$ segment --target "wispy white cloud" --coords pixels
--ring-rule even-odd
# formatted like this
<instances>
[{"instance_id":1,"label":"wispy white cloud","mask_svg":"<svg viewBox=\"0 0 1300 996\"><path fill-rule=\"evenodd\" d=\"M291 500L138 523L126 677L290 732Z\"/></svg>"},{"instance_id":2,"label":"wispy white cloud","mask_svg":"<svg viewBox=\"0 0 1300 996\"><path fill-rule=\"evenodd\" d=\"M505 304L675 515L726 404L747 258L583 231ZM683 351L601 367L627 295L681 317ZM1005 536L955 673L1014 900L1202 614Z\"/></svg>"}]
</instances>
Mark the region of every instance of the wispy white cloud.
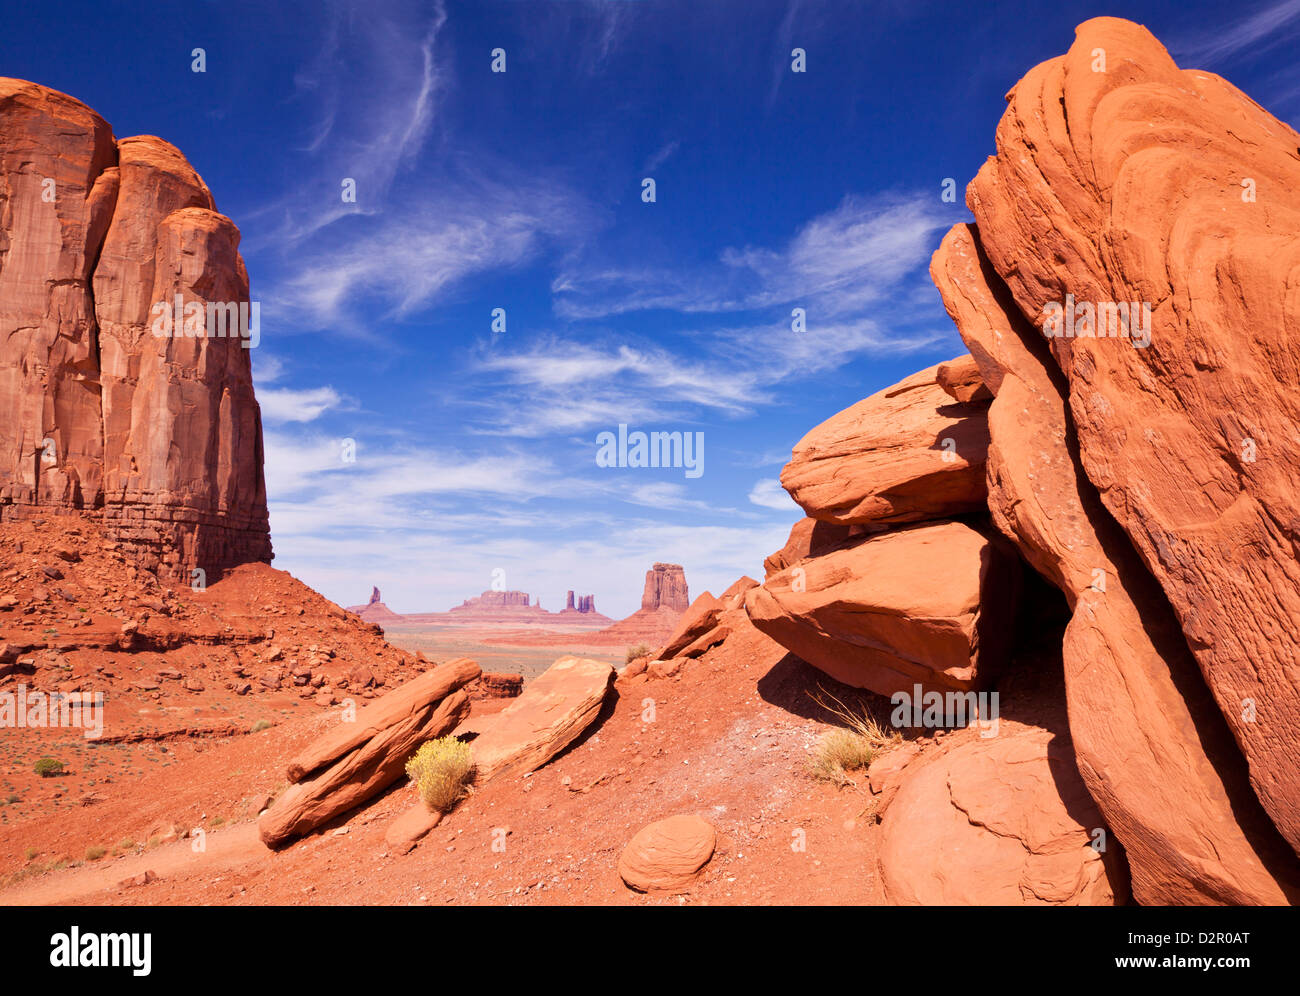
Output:
<instances>
[{"instance_id":1,"label":"wispy white cloud","mask_svg":"<svg viewBox=\"0 0 1300 996\"><path fill-rule=\"evenodd\" d=\"M798 512L798 508L782 487L777 478L759 480L750 491L748 497L750 502L764 508L794 513Z\"/></svg>"},{"instance_id":2,"label":"wispy white cloud","mask_svg":"<svg viewBox=\"0 0 1300 996\"><path fill-rule=\"evenodd\" d=\"M316 59L295 73L296 99L304 108L308 132L296 150L293 181L285 186L283 195L245 216L254 226L246 235L254 248L267 244L283 250L294 248L346 215L374 213L380 209L399 174L413 164L430 136L446 86L446 74L437 57L437 42L447 18L442 2L426 3L401 0L386 5L382 17L343 1L326 4L322 16L324 30ZM345 202L341 197L344 178L356 181L357 201Z\"/></svg>"},{"instance_id":3,"label":"wispy white cloud","mask_svg":"<svg viewBox=\"0 0 1300 996\"><path fill-rule=\"evenodd\" d=\"M1222 23L1193 34L1175 38L1169 45L1170 50L1181 66L1194 68L1211 67L1229 60L1243 52L1256 56L1283 43L1295 43L1300 37L1300 0L1280 0L1230 24Z\"/></svg>"},{"instance_id":4,"label":"wispy white cloud","mask_svg":"<svg viewBox=\"0 0 1300 996\"><path fill-rule=\"evenodd\" d=\"M521 177L510 184L486 179L448 184L406 208L372 218L354 219L349 235L299 253L291 275L267 294L282 322L311 327L366 326L374 316L362 317L363 304L377 303L383 317L401 317L428 305L471 274L519 265L532 257L550 239L562 239L582 231L588 212L582 202L559 185Z\"/></svg>"},{"instance_id":5,"label":"wispy white cloud","mask_svg":"<svg viewBox=\"0 0 1300 996\"><path fill-rule=\"evenodd\" d=\"M298 390L283 388L263 388L257 395L264 420L271 423L284 422L312 422L326 412L339 407L344 400L331 385L317 388Z\"/></svg>"},{"instance_id":6,"label":"wispy white cloud","mask_svg":"<svg viewBox=\"0 0 1300 996\"><path fill-rule=\"evenodd\" d=\"M749 246L724 250L714 266L670 269L660 268L573 267L557 276L552 285L557 313L565 318L588 319L662 308L691 314L752 311L784 304L802 304L817 308L825 316L843 316L877 301L904 276L925 263L934 249L935 233L951 224L951 214L943 212L935 197L921 194L886 194L873 197L846 197L836 208L808 222L780 249Z\"/></svg>"},{"instance_id":7,"label":"wispy white cloud","mask_svg":"<svg viewBox=\"0 0 1300 996\"><path fill-rule=\"evenodd\" d=\"M263 349L259 349L254 352L252 363L254 382L258 385L273 383L283 375L284 369L283 360Z\"/></svg>"},{"instance_id":8,"label":"wispy white cloud","mask_svg":"<svg viewBox=\"0 0 1300 996\"><path fill-rule=\"evenodd\" d=\"M510 385L511 411L488 417L493 430L513 435L542 435L574 431L594 426L681 416L685 408L738 415L749 412L766 399L753 373L742 367L686 359L663 349L640 349L617 343L601 346L550 337L513 353L494 353L480 360L479 370Z\"/></svg>"},{"instance_id":9,"label":"wispy white cloud","mask_svg":"<svg viewBox=\"0 0 1300 996\"><path fill-rule=\"evenodd\" d=\"M801 0L789 0L786 11L778 28L775 41L776 57L766 102L769 108L775 101L782 83L791 71L791 52L794 47L794 39L795 23L803 5ZM807 39L802 39L806 42L802 47L807 47ZM803 25L807 26L806 19Z\"/></svg>"},{"instance_id":10,"label":"wispy white cloud","mask_svg":"<svg viewBox=\"0 0 1300 996\"><path fill-rule=\"evenodd\" d=\"M662 146L645 161L640 172L647 175L652 173L667 161L677 150L680 146L680 140L671 140Z\"/></svg>"},{"instance_id":11,"label":"wispy white cloud","mask_svg":"<svg viewBox=\"0 0 1300 996\"><path fill-rule=\"evenodd\" d=\"M828 322L813 310L802 333L779 321L686 333L684 347L694 353L690 357L656 346L640 348L615 341L592 343L550 336L513 352L495 351L480 357L472 370L500 387L510 404L476 402L477 430L512 436L540 437L618 425L679 423L682 427L705 416L744 417L780 401L791 390L786 381L805 380L836 369L862 355L893 356L919 352L953 337L951 329L934 327L902 332L884 329L871 317ZM767 463L787 461L787 454Z\"/></svg>"}]
</instances>

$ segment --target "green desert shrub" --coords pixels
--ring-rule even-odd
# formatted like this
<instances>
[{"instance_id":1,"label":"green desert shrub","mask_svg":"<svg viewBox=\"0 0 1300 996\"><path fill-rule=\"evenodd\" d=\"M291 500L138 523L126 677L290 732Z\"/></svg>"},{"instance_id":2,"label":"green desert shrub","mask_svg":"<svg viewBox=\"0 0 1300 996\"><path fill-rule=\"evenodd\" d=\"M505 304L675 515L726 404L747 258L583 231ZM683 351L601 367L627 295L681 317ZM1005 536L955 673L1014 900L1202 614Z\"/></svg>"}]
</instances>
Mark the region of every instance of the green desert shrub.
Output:
<instances>
[{"instance_id":1,"label":"green desert shrub","mask_svg":"<svg viewBox=\"0 0 1300 996\"><path fill-rule=\"evenodd\" d=\"M36 774L44 778L52 777L63 774L64 770L64 766L62 762L52 757L45 756L39 759L36 763L34 769Z\"/></svg>"},{"instance_id":2,"label":"green desert shrub","mask_svg":"<svg viewBox=\"0 0 1300 996\"><path fill-rule=\"evenodd\" d=\"M469 745L449 736L427 742L407 761L406 772L416 784L422 800L430 812L449 812L465 793L473 771L474 765Z\"/></svg>"}]
</instances>

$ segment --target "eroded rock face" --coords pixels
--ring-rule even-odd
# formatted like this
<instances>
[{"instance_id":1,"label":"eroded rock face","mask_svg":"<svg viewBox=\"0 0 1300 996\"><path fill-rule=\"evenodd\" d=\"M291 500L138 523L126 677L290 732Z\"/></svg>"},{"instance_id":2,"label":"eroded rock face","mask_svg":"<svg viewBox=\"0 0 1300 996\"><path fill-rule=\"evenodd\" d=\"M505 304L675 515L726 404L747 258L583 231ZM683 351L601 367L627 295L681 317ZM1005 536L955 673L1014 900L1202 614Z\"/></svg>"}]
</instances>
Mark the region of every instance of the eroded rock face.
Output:
<instances>
[{"instance_id":1,"label":"eroded rock face","mask_svg":"<svg viewBox=\"0 0 1300 996\"><path fill-rule=\"evenodd\" d=\"M1165 593L1208 686L1249 764L1251 783L1264 807L1293 848L1300 848L1300 686L1293 671L1300 656L1300 433L1300 354L1294 348L1300 329L1296 274L1300 269L1300 137L1218 76L1179 68L1146 29L1126 21L1101 17L1081 24L1069 53L1032 69L1013 91L997 133L997 155L985 164L967 192L983 247L1025 318L1040 326L1068 303L1138 305L1126 337L1052 337L1052 353L1066 379L1083 470ZM1105 71L1095 71L1096 49L1105 50ZM1150 308L1144 333L1142 304Z\"/></svg>"},{"instance_id":2,"label":"eroded rock face","mask_svg":"<svg viewBox=\"0 0 1300 996\"><path fill-rule=\"evenodd\" d=\"M270 560L260 419L245 336L154 336L152 307L159 301L199 306L205 317L209 305L243 307L250 318L248 277L237 249L240 234L231 221L216 213L207 187L175 147L148 135L115 142L107 123L71 97L20 80L0 80L0 408L13 415L0 425L0 515L21 515L39 505L95 512L138 564L186 582L197 567L211 579L238 563Z\"/></svg>"},{"instance_id":3,"label":"eroded rock face","mask_svg":"<svg viewBox=\"0 0 1300 996\"><path fill-rule=\"evenodd\" d=\"M985 686L1007 655L1020 577L1019 560L1003 541L957 521L946 521L869 536L778 573L746 593L745 608L755 627L801 658L844 683L887 695L921 684L925 690L967 690Z\"/></svg>"},{"instance_id":4,"label":"eroded rock face","mask_svg":"<svg viewBox=\"0 0 1300 996\"><path fill-rule=\"evenodd\" d=\"M696 597L682 617L676 630L661 650L658 656L662 659L670 659L677 656L700 637L717 625L718 617L723 608L723 603L706 590Z\"/></svg>"},{"instance_id":5,"label":"eroded rock face","mask_svg":"<svg viewBox=\"0 0 1300 996\"><path fill-rule=\"evenodd\" d=\"M984 381L977 363L972 356L967 355L938 365L936 373L936 381L945 392L959 402L990 401L994 395Z\"/></svg>"},{"instance_id":6,"label":"eroded rock face","mask_svg":"<svg viewBox=\"0 0 1300 996\"><path fill-rule=\"evenodd\" d=\"M812 430L795 446L792 457L781 473L781 485L811 518L840 525L902 523L949 517L983 510L985 497L983 468L988 440L984 403L960 403L937 383L938 365L918 373L842 411Z\"/></svg>"},{"instance_id":7,"label":"eroded rock face","mask_svg":"<svg viewBox=\"0 0 1300 996\"><path fill-rule=\"evenodd\" d=\"M61 93L19 80L0 78L0 412L0 502L27 505L39 503L75 509L96 507L102 500L103 459L94 305L90 289L92 268L113 213L117 194L116 151L110 126L90 109Z\"/></svg>"},{"instance_id":8,"label":"eroded rock face","mask_svg":"<svg viewBox=\"0 0 1300 996\"><path fill-rule=\"evenodd\" d=\"M1147 904L1285 903L1296 864L1251 794L1235 745L1207 692L1168 603L1079 467L1063 381L1038 331L1026 323L979 250L972 227L958 225L945 237L930 270L964 339L1000 386L989 411L988 501L995 525L1018 545L1027 560L1064 592L1073 613L1062 644L1072 740L1080 772L1108 825L1126 847L1135 899Z\"/></svg>"},{"instance_id":9,"label":"eroded rock face","mask_svg":"<svg viewBox=\"0 0 1300 996\"><path fill-rule=\"evenodd\" d=\"M1069 741L1040 728L1006 726L999 736L986 739L974 737L930 760L910 764L884 818L878 862L886 898L893 905L1114 905L1127 899L1121 861L1109 861L1116 849L1112 843L1104 855L1092 847L1094 831L1103 828L1101 817L1077 773Z\"/></svg>"},{"instance_id":10,"label":"eroded rock face","mask_svg":"<svg viewBox=\"0 0 1300 996\"><path fill-rule=\"evenodd\" d=\"M769 577L810 557L834 548L848 539L863 527L827 523L810 517L805 517L794 524L784 547L765 558L764 563L765 577Z\"/></svg>"}]
</instances>

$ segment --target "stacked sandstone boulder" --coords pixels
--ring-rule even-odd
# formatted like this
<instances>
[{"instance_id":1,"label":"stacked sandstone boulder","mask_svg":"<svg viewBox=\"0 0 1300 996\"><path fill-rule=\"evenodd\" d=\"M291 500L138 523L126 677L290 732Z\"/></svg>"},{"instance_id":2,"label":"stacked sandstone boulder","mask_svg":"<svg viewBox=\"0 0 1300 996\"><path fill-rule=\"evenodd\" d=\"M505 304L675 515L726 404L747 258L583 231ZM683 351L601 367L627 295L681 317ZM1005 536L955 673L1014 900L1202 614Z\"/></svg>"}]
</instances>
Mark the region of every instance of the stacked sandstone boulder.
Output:
<instances>
[{"instance_id":1,"label":"stacked sandstone boulder","mask_svg":"<svg viewBox=\"0 0 1300 996\"><path fill-rule=\"evenodd\" d=\"M984 468L988 446L988 400L961 400L940 373L953 365L941 363L869 397L818 426L796 445L781 482L810 518L796 525L785 548L768 559L766 581L746 592L745 608L754 625L803 659L845 683L883 693L939 690L967 691L988 686L1007 656L1022 567L1013 549L993 529L988 519Z\"/></svg>"},{"instance_id":2,"label":"stacked sandstone boulder","mask_svg":"<svg viewBox=\"0 0 1300 996\"><path fill-rule=\"evenodd\" d=\"M109 125L85 105L59 92L20 80L0 78L0 412L0 520L28 516L35 510L92 512L140 565L187 582L196 567L212 578L235 564L270 560L260 415L254 396L247 339L153 335L154 304L181 299L184 307L249 304L248 275L238 251L239 231L216 210L210 190L177 149L152 135L115 140Z\"/></svg>"},{"instance_id":3,"label":"stacked sandstone boulder","mask_svg":"<svg viewBox=\"0 0 1300 996\"><path fill-rule=\"evenodd\" d=\"M798 443L781 482L807 514L743 600L754 627L839 680L882 693L993 687L1009 652L1017 557L1063 593L1070 615L1060 640L1065 706L1049 729L1005 720L999 732L964 730L933 750L911 745L871 781L885 788L880 878L891 903L1117 903L1178 904L1288 904L1300 895L1300 681L1300 431L1300 296L1300 137L1218 76L1179 68L1145 28L1102 17L1081 24L1069 53L1034 68L1011 92L992 156L967 190L975 224L955 226L935 254L930 272L971 355L919 373L831 418ZM1080 301L1094 309L1127 301L1149 306L1149 344L1138 310L1111 335L1063 335L1052 316ZM719 609L702 595L665 652L680 653L716 628Z\"/></svg>"}]
</instances>

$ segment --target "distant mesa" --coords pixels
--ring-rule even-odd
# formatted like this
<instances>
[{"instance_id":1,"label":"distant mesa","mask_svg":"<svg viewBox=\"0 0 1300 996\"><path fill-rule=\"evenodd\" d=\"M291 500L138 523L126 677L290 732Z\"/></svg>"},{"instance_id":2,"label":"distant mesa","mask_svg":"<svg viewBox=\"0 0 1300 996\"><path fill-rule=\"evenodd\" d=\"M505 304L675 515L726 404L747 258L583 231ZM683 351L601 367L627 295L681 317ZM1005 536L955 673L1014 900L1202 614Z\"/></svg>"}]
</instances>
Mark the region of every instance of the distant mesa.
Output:
<instances>
[{"instance_id":1,"label":"distant mesa","mask_svg":"<svg viewBox=\"0 0 1300 996\"><path fill-rule=\"evenodd\" d=\"M460 606L453 607L450 612L477 612L484 611L492 613L520 609L541 612L540 600L533 601L529 593L521 591L502 591L488 590L463 602Z\"/></svg>"},{"instance_id":2,"label":"distant mesa","mask_svg":"<svg viewBox=\"0 0 1300 996\"><path fill-rule=\"evenodd\" d=\"M572 590L567 592L566 608L559 612L551 612L542 607L539 599L526 592L517 590L503 591L489 590L467 599L445 612L400 614L392 612L382 601L377 586L368 605L349 606L349 610L368 622L393 624L482 626L491 627L528 627L554 625L572 628L576 626L595 629L612 624L613 620L596 612L594 594L578 595Z\"/></svg>"},{"instance_id":3,"label":"distant mesa","mask_svg":"<svg viewBox=\"0 0 1300 996\"><path fill-rule=\"evenodd\" d=\"M661 647L675 631L690 601L683 565L656 563L646 572L641 608L626 618L581 637L584 644L619 646L632 646L643 643L651 647ZM516 645L560 645L572 638L560 634L522 634L517 637L513 635L500 641ZM607 618L594 612L594 596L586 596L576 601L570 591L567 607L557 616L575 619L582 613L583 604L590 604L590 615L585 618L600 619Z\"/></svg>"},{"instance_id":4,"label":"distant mesa","mask_svg":"<svg viewBox=\"0 0 1300 996\"><path fill-rule=\"evenodd\" d=\"M593 631L582 636L583 643L661 646L675 630L691 600L683 566L656 562L646 573L640 610L618 622L596 611L594 594L579 594L574 590L567 591L565 608L558 612L546 611L534 597L523 591L485 591L444 612L395 614L381 601L379 589L374 587L369 604L348 608L367 622L396 625L474 626L521 629L504 642L528 645L551 645L573 640L566 632L576 628ZM559 632L546 633L551 627Z\"/></svg>"}]
</instances>

